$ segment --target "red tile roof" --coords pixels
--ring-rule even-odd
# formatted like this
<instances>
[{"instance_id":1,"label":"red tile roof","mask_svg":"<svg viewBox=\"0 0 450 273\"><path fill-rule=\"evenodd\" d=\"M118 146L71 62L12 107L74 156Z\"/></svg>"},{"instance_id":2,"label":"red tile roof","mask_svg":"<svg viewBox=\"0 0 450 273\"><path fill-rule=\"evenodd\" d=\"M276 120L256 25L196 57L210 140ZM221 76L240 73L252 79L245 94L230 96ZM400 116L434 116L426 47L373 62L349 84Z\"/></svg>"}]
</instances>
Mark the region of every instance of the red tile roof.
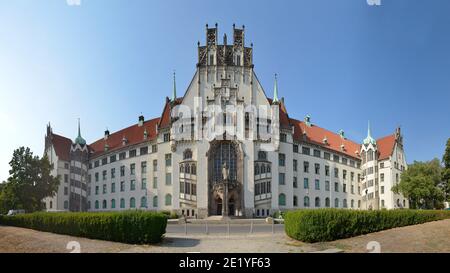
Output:
<instances>
[{"instance_id":1,"label":"red tile roof","mask_svg":"<svg viewBox=\"0 0 450 273\"><path fill-rule=\"evenodd\" d=\"M388 159L392 154L394 148L395 142L395 134L392 134L376 140L378 148L379 156L379 160L381 160Z\"/></svg>"},{"instance_id":2,"label":"red tile roof","mask_svg":"<svg viewBox=\"0 0 450 273\"><path fill-rule=\"evenodd\" d=\"M166 103L163 110L160 121L158 125L159 128L167 128L170 124L171 115L170 110L170 101L167 99L166 98ZM175 99L175 105L178 105L182 103L183 98L179 98Z\"/></svg>"},{"instance_id":3,"label":"red tile roof","mask_svg":"<svg viewBox=\"0 0 450 273\"><path fill-rule=\"evenodd\" d=\"M302 121L290 119L290 123L294 126L294 140L301 141L303 140L303 132L306 132L306 137L305 141L318 145L322 146L326 148L337 152L342 153L350 157L359 159L360 144L357 143L345 138L343 138L338 134L322 128L312 124L308 126ZM342 144L344 145L344 150L340 149ZM326 136L327 144L323 141Z\"/></svg>"},{"instance_id":4,"label":"red tile roof","mask_svg":"<svg viewBox=\"0 0 450 273\"><path fill-rule=\"evenodd\" d=\"M290 121L285 104L281 101L280 100L279 114L280 126L281 128L290 129L291 127ZM267 98L270 105L271 104L272 106L273 102L273 99Z\"/></svg>"},{"instance_id":5,"label":"red tile roof","mask_svg":"<svg viewBox=\"0 0 450 273\"><path fill-rule=\"evenodd\" d=\"M72 142L73 141L65 137L52 133L52 143L55 150L55 152L59 159L66 161L70 161L70 151Z\"/></svg>"},{"instance_id":6,"label":"red tile roof","mask_svg":"<svg viewBox=\"0 0 450 273\"><path fill-rule=\"evenodd\" d=\"M122 144L122 140L124 137L128 140L126 146L134 145L140 143L151 140L155 139L157 136L157 130L156 128L160 121L160 118L156 118L144 122L143 126L139 127L138 124L133 125L129 127L118 131L109 135L108 139L106 141L104 138L100 139L89 145L90 149L93 153L91 155L92 158L102 155L105 151L105 144L109 145L108 152L119 149L124 147ZM147 131L147 140L144 139L144 134L145 128Z\"/></svg>"}]
</instances>

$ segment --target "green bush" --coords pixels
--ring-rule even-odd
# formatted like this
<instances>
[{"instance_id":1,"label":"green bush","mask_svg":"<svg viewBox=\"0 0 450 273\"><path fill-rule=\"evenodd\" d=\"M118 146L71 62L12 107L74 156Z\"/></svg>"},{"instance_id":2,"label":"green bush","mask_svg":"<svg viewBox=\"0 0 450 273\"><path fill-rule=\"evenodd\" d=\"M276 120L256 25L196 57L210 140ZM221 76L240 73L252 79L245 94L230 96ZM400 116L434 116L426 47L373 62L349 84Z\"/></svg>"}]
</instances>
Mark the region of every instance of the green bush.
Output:
<instances>
[{"instance_id":1,"label":"green bush","mask_svg":"<svg viewBox=\"0 0 450 273\"><path fill-rule=\"evenodd\" d=\"M72 212L52 213L42 212L12 216L0 216L0 224L28 228L42 231L88 238L128 243L134 243L138 244L147 243L156 243L161 241L165 232L167 223L167 217L162 213L138 211L127 211L125 212L100 212L96 213L82 212L78 213Z\"/></svg>"},{"instance_id":2,"label":"green bush","mask_svg":"<svg viewBox=\"0 0 450 273\"><path fill-rule=\"evenodd\" d=\"M330 241L338 239L351 237L392 228L418 224L432 221L450 218L450 212L446 211L416 210L387 210L367 211L336 209L317 209L313 210L300 210L290 211L285 214L285 230L287 235L295 239L306 242L311 242Z\"/></svg>"}]
</instances>

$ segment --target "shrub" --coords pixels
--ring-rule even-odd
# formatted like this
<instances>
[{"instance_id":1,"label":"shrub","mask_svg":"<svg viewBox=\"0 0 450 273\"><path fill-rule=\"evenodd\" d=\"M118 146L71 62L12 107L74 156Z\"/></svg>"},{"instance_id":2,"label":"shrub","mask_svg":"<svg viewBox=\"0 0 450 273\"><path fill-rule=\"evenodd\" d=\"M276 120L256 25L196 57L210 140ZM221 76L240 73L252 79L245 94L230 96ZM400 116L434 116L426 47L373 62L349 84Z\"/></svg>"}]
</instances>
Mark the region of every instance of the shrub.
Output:
<instances>
[{"instance_id":1,"label":"shrub","mask_svg":"<svg viewBox=\"0 0 450 273\"><path fill-rule=\"evenodd\" d=\"M313 210L300 210L290 211L285 214L285 230L287 235L295 239L306 242L328 241L360 235L392 228L418 224L432 221L450 218L450 212L446 211L416 210L388 210L364 211L337 209L317 209Z\"/></svg>"},{"instance_id":2,"label":"shrub","mask_svg":"<svg viewBox=\"0 0 450 273\"><path fill-rule=\"evenodd\" d=\"M165 232L167 223L167 217L162 213L138 211L128 211L126 212L98 212L94 213L88 212L82 212L78 213L72 212L52 213L42 212L12 216L0 216L0 224L28 228L42 231L88 238L128 243L156 243L161 241Z\"/></svg>"}]
</instances>

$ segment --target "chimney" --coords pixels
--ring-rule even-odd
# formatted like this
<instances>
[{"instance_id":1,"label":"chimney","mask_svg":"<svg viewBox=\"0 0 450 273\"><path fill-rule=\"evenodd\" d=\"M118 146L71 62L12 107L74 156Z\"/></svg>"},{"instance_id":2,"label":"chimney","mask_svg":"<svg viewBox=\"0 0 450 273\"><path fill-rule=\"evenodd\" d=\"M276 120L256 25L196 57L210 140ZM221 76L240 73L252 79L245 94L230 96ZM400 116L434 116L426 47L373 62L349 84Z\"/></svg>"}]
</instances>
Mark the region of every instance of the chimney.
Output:
<instances>
[{"instance_id":1,"label":"chimney","mask_svg":"<svg viewBox=\"0 0 450 273\"><path fill-rule=\"evenodd\" d=\"M141 115L139 117L138 125L139 127L143 126L144 122L144 117L145 116Z\"/></svg>"},{"instance_id":2,"label":"chimney","mask_svg":"<svg viewBox=\"0 0 450 273\"><path fill-rule=\"evenodd\" d=\"M110 134L109 130L107 128L104 133L104 140L107 140L109 138Z\"/></svg>"}]
</instances>

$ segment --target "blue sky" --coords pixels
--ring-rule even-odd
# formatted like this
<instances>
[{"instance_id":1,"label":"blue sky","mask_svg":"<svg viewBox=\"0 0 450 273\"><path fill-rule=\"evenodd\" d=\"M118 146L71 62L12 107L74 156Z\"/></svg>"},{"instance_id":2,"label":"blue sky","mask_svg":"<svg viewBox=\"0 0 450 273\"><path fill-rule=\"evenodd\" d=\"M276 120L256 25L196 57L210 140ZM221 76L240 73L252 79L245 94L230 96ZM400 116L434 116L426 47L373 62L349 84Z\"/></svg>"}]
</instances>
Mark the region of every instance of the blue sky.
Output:
<instances>
[{"instance_id":1,"label":"blue sky","mask_svg":"<svg viewBox=\"0 0 450 273\"><path fill-rule=\"evenodd\" d=\"M284 96L290 116L301 119L307 114L311 114L313 123L336 132L342 128L350 139L361 141L366 135L367 120L371 120L373 136L379 137L392 133L399 124L402 128L408 162L442 157L445 143L450 134L450 15L450 0L381 0L381 6L369 6L365 0L341 1L310 0L298 1L211 1L81 0L81 6L70 6L63 0L0 0L0 181L8 178L8 163L14 149L20 146L29 146L36 154L43 155L45 127L50 120L55 132L72 138L76 136L77 118L81 118L83 136L90 142L102 137L105 128L115 131L135 123L141 111L147 119L160 116L166 95L170 96L172 85L172 70L177 70L177 85L179 94L185 90L195 72L197 41L204 43L206 23L219 23L220 38L225 31L231 38L232 23L246 26L246 44L253 42L255 70L267 93L272 94L273 74L278 73L280 96Z\"/></svg>"}]
</instances>

